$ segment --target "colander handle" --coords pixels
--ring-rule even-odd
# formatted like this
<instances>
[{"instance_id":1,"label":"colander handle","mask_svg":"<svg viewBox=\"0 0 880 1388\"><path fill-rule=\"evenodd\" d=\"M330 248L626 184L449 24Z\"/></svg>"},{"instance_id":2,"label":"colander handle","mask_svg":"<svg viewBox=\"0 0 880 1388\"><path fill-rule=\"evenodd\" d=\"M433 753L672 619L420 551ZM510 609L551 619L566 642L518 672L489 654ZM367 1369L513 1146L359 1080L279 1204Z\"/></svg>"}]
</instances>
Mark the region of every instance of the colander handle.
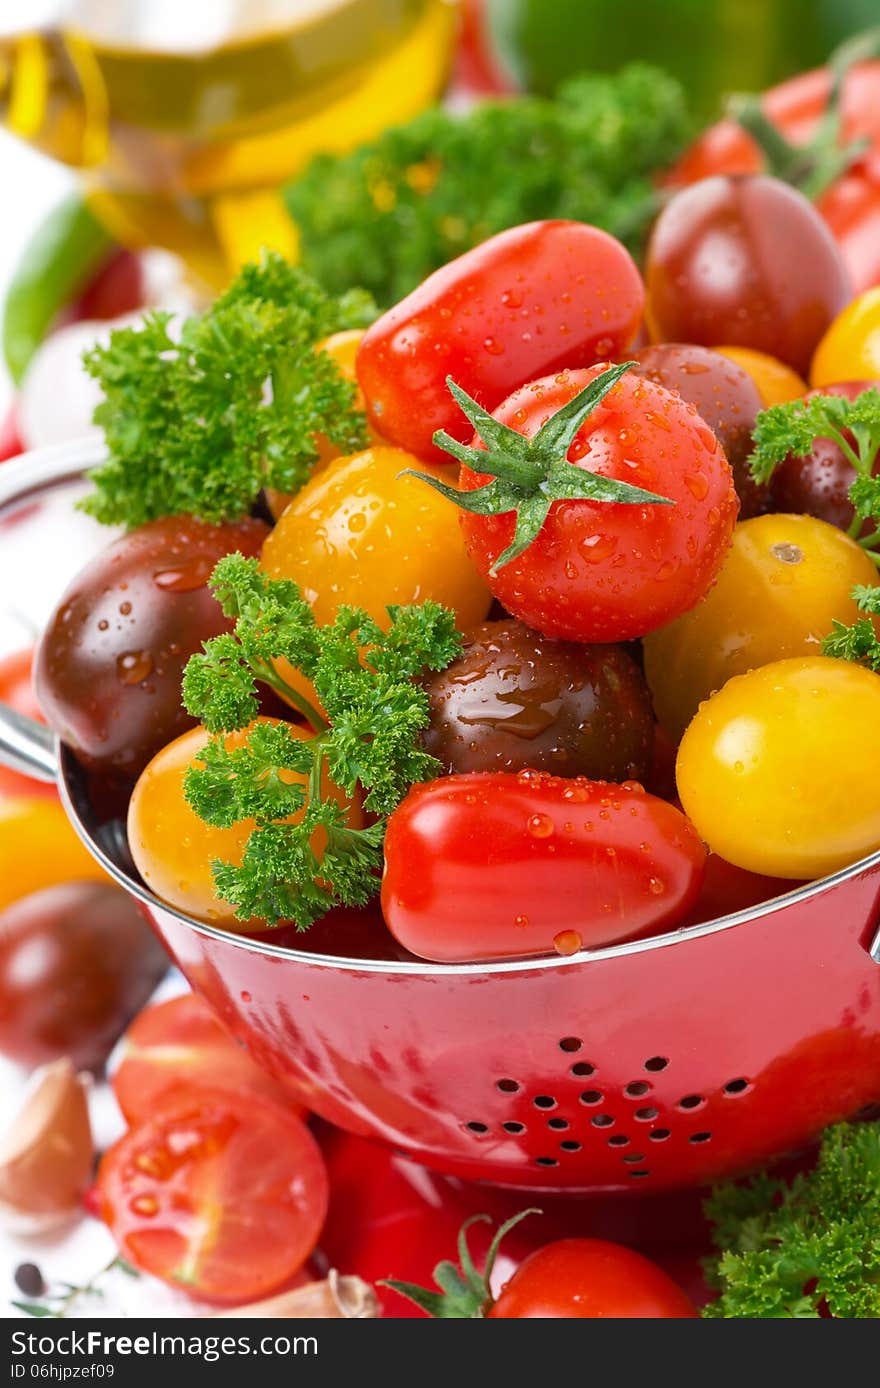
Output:
<instances>
[{"instance_id":1,"label":"colander handle","mask_svg":"<svg viewBox=\"0 0 880 1388\"><path fill-rule=\"evenodd\" d=\"M870 948L870 953L875 962L880 964L880 925L879 923Z\"/></svg>"},{"instance_id":2,"label":"colander handle","mask_svg":"<svg viewBox=\"0 0 880 1388\"><path fill-rule=\"evenodd\" d=\"M30 718L0 703L0 765L46 783L54 783L59 777L59 766L55 737L50 729Z\"/></svg>"}]
</instances>

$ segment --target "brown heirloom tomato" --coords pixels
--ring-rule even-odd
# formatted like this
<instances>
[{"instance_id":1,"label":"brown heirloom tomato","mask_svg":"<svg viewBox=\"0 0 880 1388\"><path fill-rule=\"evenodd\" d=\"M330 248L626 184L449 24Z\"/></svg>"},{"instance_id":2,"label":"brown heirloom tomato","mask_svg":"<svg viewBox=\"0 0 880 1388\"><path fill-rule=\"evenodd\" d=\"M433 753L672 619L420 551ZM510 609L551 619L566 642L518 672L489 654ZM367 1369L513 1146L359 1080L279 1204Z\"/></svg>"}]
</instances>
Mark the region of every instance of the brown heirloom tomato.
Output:
<instances>
[{"instance_id":1,"label":"brown heirloom tomato","mask_svg":"<svg viewBox=\"0 0 880 1388\"><path fill-rule=\"evenodd\" d=\"M651 764L654 729L650 697L644 677L633 659L618 645L593 646L547 639L514 619L485 623L475 629L458 659L426 682L431 706L431 724L425 735L426 749L440 760L446 772L519 771L528 767L565 776L583 775L610 781L644 778Z\"/></svg>"},{"instance_id":2,"label":"brown heirloom tomato","mask_svg":"<svg viewBox=\"0 0 880 1388\"><path fill-rule=\"evenodd\" d=\"M774 473L770 483L770 491L774 511L801 513L819 518L845 531L849 529L855 514L848 492L857 474L837 443L829 438L816 438L810 453L804 457L789 455ZM880 382L867 380L831 384L810 392L806 398L818 395L835 395L854 401L865 389L880 388ZM865 521L861 534L868 534L875 528L872 522ZM874 472L880 468L880 462L875 462Z\"/></svg>"},{"instance_id":3,"label":"brown heirloom tomato","mask_svg":"<svg viewBox=\"0 0 880 1388\"><path fill-rule=\"evenodd\" d=\"M693 406L716 435L730 464L740 502L740 519L746 519L766 510L766 488L761 487L753 480L747 461L752 449L752 433L757 415L765 406L756 383L744 368L721 354L704 347L686 344L665 343L646 347L636 353L634 372L678 394Z\"/></svg>"},{"instance_id":4,"label":"brown heirloom tomato","mask_svg":"<svg viewBox=\"0 0 880 1388\"><path fill-rule=\"evenodd\" d=\"M832 321L853 296L848 276L830 231L810 203L800 194L777 179L759 176L708 178L676 194L667 205L656 222L647 251L648 320L655 340L744 346L771 354L805 375L815 348Z\"/></svg>"},{"instance_id":5,"label":"brown heirloom tomato","mask_svg":"<svg viewBox=\"0 0 880 1388\"><path fill-rule=\"evenodd\" d=\"M167 969L169 961L134 901L125 892L109 883L75 881L39 890L8 906L0 915L0 1051L23 1065L37 1066L68 1055L79 1068L99 1069L131 1017L142 1007Z\"/></svg>"},{"instance_id":6,"label":"brown heirloom tomato","mask_svg":"<svg viewBox=\"0 0 880 1388\"><path fill-rule=\"evenodd\" d=\"M195 723L181 706L181 678L187 659L208 639L231 628L207 584L219 558L235 550L256 557L268 530L264 523L252 519L216 526L183 515L150 522L114 542L80 573L62 597L38 646L35 668L36 693L48 720L81 761L90 767L134 777L158 750Z\"/></svg>"}]
</instances>

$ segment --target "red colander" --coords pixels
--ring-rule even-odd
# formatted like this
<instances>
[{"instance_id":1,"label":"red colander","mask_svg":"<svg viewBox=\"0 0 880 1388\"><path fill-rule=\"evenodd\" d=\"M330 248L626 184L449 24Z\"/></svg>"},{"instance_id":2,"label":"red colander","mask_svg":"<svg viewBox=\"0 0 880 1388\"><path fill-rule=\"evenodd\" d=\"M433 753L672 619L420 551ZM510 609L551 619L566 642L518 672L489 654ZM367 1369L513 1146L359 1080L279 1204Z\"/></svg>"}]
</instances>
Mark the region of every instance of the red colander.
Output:
<instances>
[{"instance_id":1,"label":"red colander","mask_svg":"<svg viewBox=\"0 0 880 1388\"><path fill-rule=\"evenodd\" d=\"M880 853L836 875L746 911L660 937L564 958L455 967L318 955L229 934L188 918L156 901L130 872L119 821L100 821L77 763L43 729L4 709L0 713L0 761L57 782L70 821L108 873L136 898L176 963L261 1065L293 1083L310 1109L349 1132L376 1137L441 1172L514 1187L582 1192L657 1191L705 1183L803 1149L828 1123L863 1112L880 1099ZM99 460L95 445L43 452L4 466L0 475L0 528L30 507L27 525L39 520L40 497Z\"/></svg>"}]
</instances>

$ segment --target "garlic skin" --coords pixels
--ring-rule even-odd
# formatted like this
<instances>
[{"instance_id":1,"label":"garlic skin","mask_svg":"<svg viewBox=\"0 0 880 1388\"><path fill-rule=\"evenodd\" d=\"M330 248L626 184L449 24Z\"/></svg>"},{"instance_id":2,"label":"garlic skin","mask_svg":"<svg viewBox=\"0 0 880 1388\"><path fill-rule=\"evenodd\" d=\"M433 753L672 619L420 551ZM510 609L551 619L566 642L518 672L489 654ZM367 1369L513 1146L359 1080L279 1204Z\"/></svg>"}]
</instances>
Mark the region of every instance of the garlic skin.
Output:
<instances>
[{"instance_id":1,"label":"garlic skin","mask_svg":"<svg viewBox=\"0 0 880 1388\"><path fill-rule=\"evenodd\" d=\"M82 1197L93 1175L94 1147L88 1111L86 1084L66 1057L36 1071L29 1094L11 1127L0 1140L0 1222L20 1234L42 1234L64 1224L80 1213Z\"/></svg>"},{"instance_id":2,"label":"garlic skin","mask_svg":"<svg viewBox=\"0 0 880 1388\"><path fill-rule=\"evenodd\" d=\"M373 1288L359 1277L351 1275L342 1275L332 1269L325 1280L307 1284L270 1298L216 1314L214 1318L378 1318L381 1314L381 1308Z\"/></svg>"}]
</instances>

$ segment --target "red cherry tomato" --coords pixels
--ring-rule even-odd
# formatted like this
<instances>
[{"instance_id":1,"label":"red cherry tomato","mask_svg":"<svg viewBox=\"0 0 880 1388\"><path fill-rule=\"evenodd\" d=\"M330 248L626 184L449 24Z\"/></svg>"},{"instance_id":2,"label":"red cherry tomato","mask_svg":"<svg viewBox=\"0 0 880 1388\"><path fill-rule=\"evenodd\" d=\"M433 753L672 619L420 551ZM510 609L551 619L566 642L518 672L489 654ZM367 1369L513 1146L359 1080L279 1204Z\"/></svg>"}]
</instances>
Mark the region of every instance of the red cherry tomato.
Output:
<instances>
[{"instance_id":1,"label":"red cherry tomato","mask_svg":"<svg viewBox=\"0 0 880 1388\"><path fill-rule=\"evenodd\" d=\"M32 668L34 653L33 649L24 649L0 659L0 703L41 722L45 721L37 703L32 682ZM54 786L15 772L0 766L0 798L37 797L55 798L56 793Z\"/></svg>"},{"instance_id":2,"label":"red cherry tomato","mask_svg":"<svg viewBox=\"0 0 880 1388\"><path fill-rule=\"evenodd\" d=\"M448 375L486 409L492 410L519 385L567 367L586 367L601 358L615 358L635 336L644 308L644 290L637 270L625 247L596 227L569 221L534 222L502 232L440 269L366 331L357 353L356 370L373 427L387 440L425 459L449 464L449 455L433 446L433 433L441 428L464 443L472 431L445 384Z\"/></svg>"},{"instance_id":3,"label":"red cherry tomato","mask_svg":"<svg viewBox=\"0 0 880 1388\"><path fill-rule=\"evenodd\" d=\"M515 1272L486 1315L490 1318L592 1318L596 1319L653 1318L696 1318L699 1314L680 1288L660 1268L629 1248L600 1240L571 1238L558 1241L530 1254Z\"/></svg>"},{"instance_id":4,"label":"red cherry tomato","mask_svg":"<svg viewBox=\"0 0 880 1388\"><path fill-rule=\"evenodd\" d=\"M414 787L388 820L381 905L390 930L407 949L425 959L448 962L572 953L676 927L695 901L703 874L705 851L691 823L675 807L644 792L636 783L613 784L529 772L456 775Z\"/></svg>"},{"instance_id":5,"label":"red cherry tomato","mask_svg":"<svg viewBox=\"0 0 880 1388\"><path fill-rule=\"evenodd\" d=\"M715 579L730 541L738 506L730 467L716 438L691 405L653 382L627 373L587 418L568 452L568 460L583 469L635 485L673 501L674 505L624 505L575 500L554 502L539 534L523 553L491 575L491 565L514 538L514 515L479 516L463 512L461 522L470 556L503 608L546 636L585 642L621 641L641 636L695 606ZM587 371L564 372L521 388L493 412L496 418L529 438L607 366L602 363ZM491 479L462 466L460 479L463 490L473 490Z\"/></svg>"},{"instance_id":6,"label":"red cherry tomato","mask_svg":"<svg viewBox=\"0 0 880 1388\"><path fill-rule=\"evenodd\" d=\"M113 1234L122 1255L136 1267L194 1295L222 1302L247 1302L268 1295L294 1274L313 1250L326 1213L328 1190L326 1170L316 1141L300 1119L261 1097L203 1090L194 1092L133 1128L103 1156L98 1175L101 1214Z\"/></svg>"},{"instance_id":7,"label":"red cherry tomato","mask_svg":"<svg viewBox=\"0 0 880 1388\"><path fill-rule=\"evenodd\" d=\"M773 355L804 375L817 345L834 318L853 297L844 263L829 230L815 209L800 193L777 179L759 175L739 178L716 176L684 189L671 198L654 225L646 256L647 318L655 340L745 347Z\"/></svg>"},{"instance_id":8,"label":"red cherry tomato","mask_svg":"<svg viewBox=\"0 0 880 1388\"><path fill-rule=\"evenodd\" d=\"M829 227L839 247L856 294L880 282L880 60L854 65L846 75L842 91L840 140L843 145L866 139L869 148L816 199L816 206ZM734 121L724 120L705 131L677 164L671 181L688 184L715 174L744 174L760 172L764 166L763 156L753 138ZM832 75L825 68L798 75L764 94L761 104L765 115L794 144L800 146L811 140L827 107Z\"/></svg>"},{"instance_id":9,"label":"red cherry tomato","mask_svg":"<svg viewBox=\"0 0 880 1388\"><path fill-rule=\"evenodd\" d=\"M18 429L17 411L15 405L11 405L0 423L0 462L5 461L20 454L24 448Z\"/></svg>"},{"instance_id":10,"label":"red cherry tomato","mask_svg":"<svg viewBox=\"0 0 880 1388\"><path fill-rule=\"evenodd\" d=\"M100 268L79 298L71 307L70 321L91 320L110 320L135 311L144 304L145 288L142 264L139 256L125 249L116 249Z\"/></svg>"},{"instance_id":11,"label":"red cherry tomato","mask_svg":"<svg viewBox=\"0 0 880 1388\"><path fill-rule=\"evenodd\" d=\"M183 1090L208 1088L265 1097L296 1113L302 1109L282 1084L264 1072L224 1028L209 1005L191 992L145 1008L127 1031L112 1082L115 1097L129 1125L141 1122Z\"/></svg>"}]
</instances>

